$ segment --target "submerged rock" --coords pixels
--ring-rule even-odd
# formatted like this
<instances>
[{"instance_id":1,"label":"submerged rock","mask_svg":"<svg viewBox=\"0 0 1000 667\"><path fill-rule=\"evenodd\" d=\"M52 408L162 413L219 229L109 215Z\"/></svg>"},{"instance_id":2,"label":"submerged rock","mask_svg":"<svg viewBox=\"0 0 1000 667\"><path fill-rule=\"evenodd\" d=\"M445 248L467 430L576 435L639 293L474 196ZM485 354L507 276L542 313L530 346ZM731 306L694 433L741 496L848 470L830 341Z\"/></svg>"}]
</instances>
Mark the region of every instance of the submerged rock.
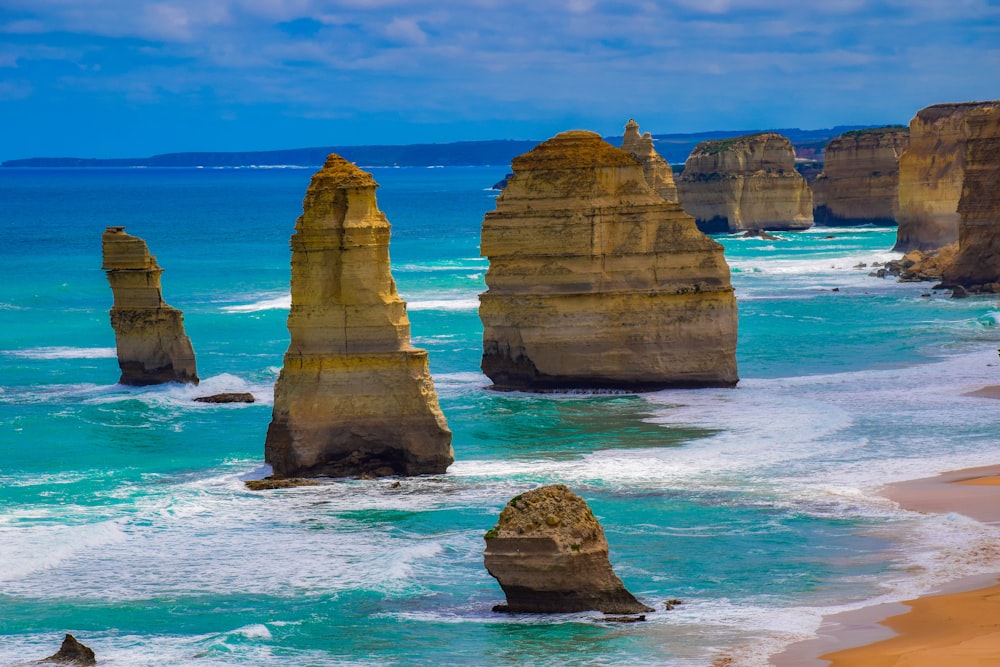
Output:
<instances>
[{"instance_id":1,"label":"submerged rock","mask_svg":"<svg viewBox=\"0 0 1000 667\"><path fill-rule=\"evenodd\" d=\"M196 397L192 400L199 402L216 404L235 403L255 403L255 398L252 393L244 392L235 392L231 393L222 393L213 395Z\"/></svg>"},{"instance_id":2,"label":"submerged rock","mask_svg":"<svg viewBox=\"0 0 1000 667\"><path fill-rule=\"evenodd\" d=\"M279 477L412 475L444 472L453 460L451 433L440 410L428 366L427 353L410 345L410 327L405 303L399 296L389 267L390 224L377 206L373 177L337 155L331 155L309 185L292 240L291 310L287 321L291 340L276 387L272 419L265 442L265 458Z\"/></svg>"},{"instance_id":3,"label":"submerged rock","mask_svg":"<svg viewBox=\"0 0 1000 667\"><path fill-rule=\"evenodd\" d=\"M169 306L163 301L160 282L162 271L143 239L125 233L123 226L107 227L102 236L103 266L112 289L114 301L110 314L112 326L115 332L117 355L121 371L120 384L141 386L173 382L198 384L193 347L184 330L182 312Z\"/></svg>"},{"instance_id":4,"label":"submerged rock","mask_svg":"<svg viewBox=\"0 0 1000 667\"><path fill-rule=\"evenodd\" d=\"M94 651L81 643L71 634L66 634L59 651L55 654L41 661L43 663L56 663L85 666L92 666L97 664Z\"/></svg>"},{"instance_id":5,"label":"submerged rock","mask_svg":"<svg viewBox=\"0 0 1000 667\"><path fill-rule=\"evenodd\" d=\"M245 485L248 489L253 491L282 489L306 486L316 486L320 483L312 479L300 478L288 478L271 476L258 480L245 480Z\"/></svg>"},{"instance_id":6,"label":"submerged rock","mask_svg":"<svg viewBox=\"0 0 1000 667\"><path fill-rule=\"evenodd\" d=\"M486 534L485 565L490 574L497 579L507 598L507 604L493 609L517 613L567 613L594 610L610 614L633 614L655 611L636 599L613 572L608 557L608 546L603 530L584 500L562 484L539 487L512 499L501 512L497 525Z\"/></svg>"},{"instance_id":7,"label":"submerged rock","mask_svg":"<svg viewBox=\"0 0 1000 667\"><path fill-rule=\"evenodd\" d=\"M484 326L482 368L498 389L536 390L613 388L643 390L671 387L732 386L738 381L736 365L736 303L722 246L700 232L677 203L665 201L647 185L640 163L591 132L575 131L560 134L513 160L514 176L482 223L481 251L490 261L479 312Z\"/></svg>"},{"instance_id":8,"label":"submerged rock","mask_svg":"<svg viewBox=\"0 0 1000 667\"><path fill-rule=\"evenodd\" d=\"M804 178L795 170L795 151L789 139L777 133L767 132L728 139L704 141L696 146L686 161L685 168L677 184L680 201L685 210L694 216L700 229L707 232L734 232L752 229L789 230L810 228L813 223L813 206L812 193Z\"/></svg>"},{"instance_id":9,"label":"submerged rock","mask_svg":"<svg viewBox=\"0 0 1000 667\"><path fill-rule=\"evenodd\" d=\"M642 164L644 176L648 185L666 201L674 202L678 201L677 189L670 164L655 150L652 135L648 132L640 135L639 126L634 119L629 119L626 125L621 148Z\"/></svg>"}]
</instances>

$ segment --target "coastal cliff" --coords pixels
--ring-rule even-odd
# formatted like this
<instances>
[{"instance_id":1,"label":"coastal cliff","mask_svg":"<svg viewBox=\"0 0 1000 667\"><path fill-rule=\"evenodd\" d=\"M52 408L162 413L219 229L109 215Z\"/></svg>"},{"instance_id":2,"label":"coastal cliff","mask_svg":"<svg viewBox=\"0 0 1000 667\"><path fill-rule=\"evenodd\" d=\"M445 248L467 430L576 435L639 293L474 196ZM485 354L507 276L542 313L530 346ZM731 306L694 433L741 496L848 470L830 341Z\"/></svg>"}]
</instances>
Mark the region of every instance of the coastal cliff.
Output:
<instances>
[{"instance_id":1,"label":"coastal cliff","mask_svg":"<svg viewBox=\"0 0 1000 667\"><path fill-rule=\"evenodd\" d=\"M666 201L648 186L639 162L591 132L573 131L560 134L512 161L514 175L483 222L480 251L491 261L485 278L488 290L480 296L480 316L484 325L482 369L500 389L620 388L638 390L672 387L733 386L738 381L735 356L737 309L722 246L704 235L678 204Z\"/></svg>"},{"instance_id":2,"label":"coastal cliff","mask_svg":"<svg viewBox=\"0 0 1000 667\"><path fill-rule=\"evenodd\" d=\"M113 293L113 305L110 313L111 325L115 332L118 363L121 370L120 384L142 386L173 382L198 384L194 351L190 340L184 330L182 312L163 302L160 280L162 271L143 239L127 234L123 226L107 227L102 236L102 264Z\"/></svg>"},{"instance_id":3,"label":"coastal cliff","mask_svg":"<svg viewBox=\"0 0 1000 667\"><path fill-rule=\"evenodd\" d=\"M852 225L865 224L896 225L898 202L899 158L909 143L909 131L901 125L848 132L832 141L826 146L823 173L811 184L814 195L814 219L817 224L834 225Z\"/></svg>"},{"instance_id":4,"label":"coastal cliff","mask_svg":"<svg viewBox=\"0 0 1000 667\"><path fill-rule=\"evenodd\" d=\"M685 211L694 216L700 229L707 232L732 232L748 230L782 230L805 229L812 226L812 194L805 180L795 169L795 153L791 142L780 134L769 132L721 140L705 141L698 145L689 156L677 185L680 201Z\"/></svg>"},{"instance_id":5,"label":"coastal cliff","mask_svg":"<svg viewBox=\"0 0 1000 667\"><path fill-rule=\"evenodd\" d=\"M291 310L287 321L291 340L275 390L273 414L265 445L265 458L279 477L339 476L442 473L453 460L450 432L438 404L425 351L411 347L409 319L391 274L389 255L390 225L376 203L375 191L378 186L371 175L336 155L331 155L310 182L292 240Z\"/></svg>"},{"instance_id":6,"label":"coastal cliff","mask_svg":"<svg viewBox=\"0 0 1000 667\"><path fill-rule=\"evenodd\" d=\"M969 137L967 118L979 109L998 104L994 102L970 102L964 103L933 105L920 110L910 122L910 145L901 156L899 166L898 223L897 240L894 250L904 252L915 249L922 250L936 249L957 241L959 222L958 204L962 195L966 163L966 143Z\"/></svg>"},{"instance_id":7,"label":"coastal cliff","mask_svg":"<svg viewBox=\"0 0 1000 667\"><path fill-rule=\"evenodd\" d=\"M652 136L649 132L640 135L639 126L633 119L629 119L625 127L621 149L632 156L641 163L646 181L664 200L672 202L678 201L677 190L672 169L668 162L655 150Z\"/></svg>"}]
</instances>

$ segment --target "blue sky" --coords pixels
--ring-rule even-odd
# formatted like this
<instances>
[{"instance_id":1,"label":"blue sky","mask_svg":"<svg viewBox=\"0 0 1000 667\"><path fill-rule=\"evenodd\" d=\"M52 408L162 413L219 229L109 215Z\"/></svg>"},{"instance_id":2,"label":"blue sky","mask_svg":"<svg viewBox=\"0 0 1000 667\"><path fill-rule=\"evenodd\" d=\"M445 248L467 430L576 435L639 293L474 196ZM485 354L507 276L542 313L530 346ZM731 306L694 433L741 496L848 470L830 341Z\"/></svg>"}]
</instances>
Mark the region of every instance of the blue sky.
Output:
<instances>
[{"instance_id":1,"label":"blue sky","mask_svg":"<svg viewBox=\"0 0 1000 667\"><path fill-rule=\"evenodd\" d=\"M0 159L40 156L120 157L189 150L259 150L325 145L437 142L492 138L543 139L565 129L582 128L617 134L630 116L653 134L717 129L818 128L842 124L906 123L918 109L935 102L1000 99L1000 0L614 0L0 0Z\"/></svg>"}]
</instances>

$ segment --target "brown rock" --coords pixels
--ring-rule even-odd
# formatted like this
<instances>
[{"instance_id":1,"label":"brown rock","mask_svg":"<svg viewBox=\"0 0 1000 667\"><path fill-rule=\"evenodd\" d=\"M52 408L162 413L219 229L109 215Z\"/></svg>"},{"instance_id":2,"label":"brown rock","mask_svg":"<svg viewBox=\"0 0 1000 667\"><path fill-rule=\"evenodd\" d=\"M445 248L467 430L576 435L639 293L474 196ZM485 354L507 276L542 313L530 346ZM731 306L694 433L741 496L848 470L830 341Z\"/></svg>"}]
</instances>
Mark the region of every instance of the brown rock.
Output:
<instances>
[{"instance_id":1,"label":"brown rock","mask_svg":"<svg viewBox=\"0 0 1000 667\"><path fill-rule=\"evenodd\" d=\"M520 613L565 613L594 610L610 614L632 614L654 611L633 597L612 570L608 557L608 546L603 530L584 500L562 485L551 485L535 489L512 499L501 512L497 525L486 534L485 565L490 574L497 579L507 598L507 605L494 610Z\"/></svg>"},{"instance_id":2,"label":"brown rock","mask_svg":"<svg viewBox=\"0 0 1000 667\"><path fill-rule=\"evenodd\" d=\"M320 483L312 479L300 478L288 478L271 476L260 480L245 480L245 485L248 489L253 491L282 489L306 486L316 486Z\"/></svg>"},{"instance_id":3,"label":"brown rock","mask_svg":"<svg viewBox=\"0 0 1000 667\"><path fill-rule=\"evenodd\" d=\"M909 130L902 126L885 127L848 132L833 140L826 146L824 171L812 185L814 196L814 219L817 224L835 225L881 224L886 225L895 224L898 206L898 165L900 156L909 144Z\"/></svg>"},{"instance_id":4,"label":"brown rock","mask_svg":"<svg viewBox=\"0 0 1000 667\"><path fill-rule=\"evenodd\" d=\"M287 322L291 340L275 390L273 414L265 445L265 457L277 476L339 476L442 473L453 460L451 433L441 412L428 367L427 352L410 346L410 329L405 302L400 299L390 269L389 253L390 225L376 204L374 178L337 155L330 155L323 168L312 177L292 239L291 311Z\"/></svg>"},{"instance_id":5,"label":"brown rock","mask_svg":"<svg viewBox=\"0 0 1000 667\"><path fill-rule=\"evenodd\" d=\"M737 381L735 354L736 334L736 304L722 247L699 231L677 203L666 202L647 185L640 163L591 132L575 131L560 134L513 160L514 176L482 223L481 253L491 260L485 279L489 289L481 295L480 315L484 326L483 370L499 389L621 388L639 390L668 387L733 386Z\"/></svg>"},{"instance_id":6,"label":"brown rock","mask_svg":"<svg viewBox=\"0 0 1000 667\"><path fill-rule=\"evenodd\" d=\"M654 143L651 133L639 134L639 126L632 118L626 125L621 148L642 164L644 176L648 185L666 201L674 202L678 201L677 191L671 166L654 148Z\"/></svg>"},{"instance_id":7,"label":"brown rock","mask_svg":"<svg viewBox=\"0 0 1000 667\"><path fill-rule=\"evenodd\" d=\"M59 651L55 654L44 659L42 663L49 663L53 662L58 663L85 666L97 665L95 654L93 650L76 640L74 636L70 634L66 634Z\"/></svg>"},{"instance_id":8,"label":"brown rock","mask_svg":"<svg viewBox=\"0 0 1000 667\"><path fill-rule=\"evenodd\" d=\"M125 233L124 227L107 227L102 236L103 266L112 289L114 301L110 313L112 326L115 332L118 361L121 371L120 384L141 386L173 382L198 384L194 353L190 340L184 330L182 312L169 306L163 301L160 282L162 270L142 239Z\"/></svg>"},{"instance_id":9,"label":"brown rock","mask_svg":"<svg viewBox=\"0 0 1000 667\"><path fill-rule=\"evenodd\" d=\"M213 395L196 397L192 400L196 402L200 402L216 404L235 403L255 403L255 397L250 392L235 392L231 393L222 393Z\"/></svg>"},{"instance_id":10,"label":"brown rock","mask_svg":"<svg viewBox=\"0 0 1000 667\"><path fill-rule=\"evenodd\" d=\"M898 230L895 249L899 251L936 249L957 241L959 236L959 218L958 205L963 191L966 169L967 142L971 133L967 119L981 109L996 106L999 102L973 102L967 103L933 105L920 110L910 122L910 145L900 158Z\"/></svg>"},{"instance_id":11,"label":"brown rock","mask_svg":"<svg viewBox=\"0 0 1000 667\"><path fill-rule=\"evenodd\" d=\"M697 145L686 161L685 168L677 184L680 201L686 211L695 217L699 228L707 232L733 232L754 229L788 230L812 227L812 193L805 180L795 169L795 152L790 140L777 133L761 133L728 139L706 141Z\"/></svg>"}]
</instances>

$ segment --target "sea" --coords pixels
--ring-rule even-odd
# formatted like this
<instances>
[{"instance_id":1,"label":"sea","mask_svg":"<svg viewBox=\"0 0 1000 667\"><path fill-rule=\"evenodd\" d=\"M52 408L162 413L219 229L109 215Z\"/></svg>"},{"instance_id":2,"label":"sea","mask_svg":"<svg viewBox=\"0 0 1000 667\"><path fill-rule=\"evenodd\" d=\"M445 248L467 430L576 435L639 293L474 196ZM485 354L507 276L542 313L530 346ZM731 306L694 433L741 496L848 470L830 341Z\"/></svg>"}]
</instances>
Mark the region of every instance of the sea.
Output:
<instances>
[{"instance_id":1,"label":"sea","mask_svg":"<svg viewBox=\"0 0 1000 667\"><path fill-rule=\"evenodd\" d=\"M0 665L24 665L56 652L65 632L75 635L107 666L554 665L761 665L788 643L814 636L825 615L913 597L959 577L997 571L999 530L956 514L928 515L904 511L877 493L887 483L1000 461L1000 402L963 394L1000 381L1000 302L995 295L955 299L930 285L869 276L876 264L893 259L894 228L865 226L777 233L778 240L721 235L739 306L739 385L733 389L672 390L649 393L498 393L479 369L482 331L476 310L488 263L478 252L479 229L508 166L470 168L369 168L379 182L378 201L393 227L390 251L399 293L408 303L414 344L426 349L443 411L454 434L455 463L443 475L396 479L334 480L313 487L253 492L243 482L268 474L262 449L288 333L290 236L314 167L202 169L0 169ZM493 613L504 594L483 567L484 534L513 495L550 483L563 483L587 500L606 531L612 564L630 591L657 610L640 623L612 623L598 613L540 616ZM162 267L164 300L182 310L202 381L199 386L122 387L108 313L113 297L101 268L101 233L110 224L145 239ZM192 398L232 390L252 392L254 404L205 405Z\"/></svg>"}]
</instances>

